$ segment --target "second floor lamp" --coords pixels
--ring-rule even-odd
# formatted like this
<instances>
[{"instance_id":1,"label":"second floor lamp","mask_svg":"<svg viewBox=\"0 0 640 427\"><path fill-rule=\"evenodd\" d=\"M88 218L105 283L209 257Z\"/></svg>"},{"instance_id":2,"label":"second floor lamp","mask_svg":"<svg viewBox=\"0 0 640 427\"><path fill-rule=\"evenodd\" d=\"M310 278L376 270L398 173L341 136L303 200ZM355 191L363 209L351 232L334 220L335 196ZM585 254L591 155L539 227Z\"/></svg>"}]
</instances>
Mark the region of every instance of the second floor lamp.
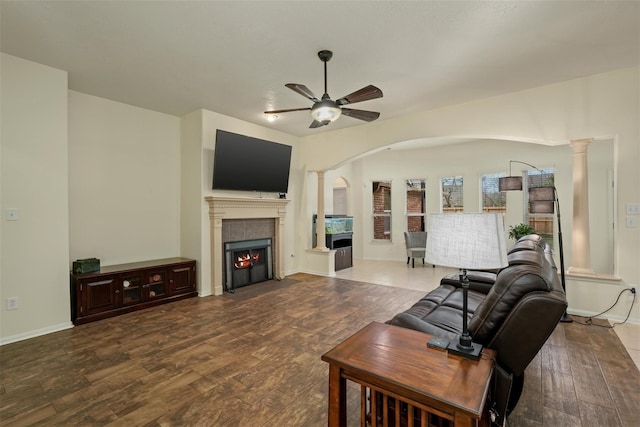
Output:
<instances>
[{"instance_id":1,"label":"second floor lamp","mask_svg":"<svg viewBox=\"0 0 640 427\"><path fill-rule=\"evenodd\" d=\"M566 285L563 244L559 199L555 185L547 186L541 185L540 187L528 187L529 199L529 209L530 213L550 214L556 213L558 228L558 235L560 266L560 272L562 288L566 296ZM522 182L522 176L511 176L511 163L518 163L523 164L533 168L542 174L544 172L535 166L525 162L509 160L509 176L499 178L499 191L521 191L523 187ZM572 320L565 311L560 321L566 323L572 322Z\"/></svg>"}]
</instances>

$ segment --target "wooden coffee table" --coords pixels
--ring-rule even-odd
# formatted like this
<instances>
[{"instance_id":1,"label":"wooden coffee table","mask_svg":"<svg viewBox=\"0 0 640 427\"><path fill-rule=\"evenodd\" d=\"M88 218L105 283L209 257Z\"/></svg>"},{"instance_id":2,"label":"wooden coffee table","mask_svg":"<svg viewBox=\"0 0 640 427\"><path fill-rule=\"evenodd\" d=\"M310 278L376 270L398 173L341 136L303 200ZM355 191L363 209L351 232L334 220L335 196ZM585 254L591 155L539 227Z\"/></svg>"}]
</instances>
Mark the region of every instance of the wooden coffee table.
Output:
<instances>
[{"instance_id":1,"label":"wooden coffee table","mask_svg":"<svg viewBox=\"0 0 640 427\"><path fill-rule=\"evenodd\" d=\"M488 416L485 410L487 394L493 371L495 352L484 348L482 357L476 361L449 355L446 351L429 348L425 344L432 335L381 323L373 322L322 356L322 360L330 364L329 383L328 426L346 426L346 380L353 381L361 385L361 425L365 426L365 419L377 418L383 425L426 425L434 416L447 420L456 427L489 425ZM406 417L407 413L415 413L419 420L414 424L414 416ZM401 423L402 411L406 418Z\"/></svg>"}]
</instances>

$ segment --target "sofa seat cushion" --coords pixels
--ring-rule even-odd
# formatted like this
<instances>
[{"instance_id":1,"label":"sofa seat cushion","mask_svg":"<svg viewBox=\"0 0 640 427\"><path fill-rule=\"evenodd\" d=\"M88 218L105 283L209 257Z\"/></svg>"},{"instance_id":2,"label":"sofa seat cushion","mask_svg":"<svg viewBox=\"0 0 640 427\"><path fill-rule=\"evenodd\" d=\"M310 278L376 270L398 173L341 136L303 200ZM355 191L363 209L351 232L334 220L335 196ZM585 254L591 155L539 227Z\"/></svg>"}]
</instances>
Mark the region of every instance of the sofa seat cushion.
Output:
<instances>
[{"instance_id":1,"label":"sofa seat cushion","mask_svg":"<svg viewBox=\"0 0 640 427\"><path fill-rule=\"evenodd\" d=\"M420 331L451 340L455 339L462 331L462 315L463 297L461 288L450 285L441 285L426 295L405 312L396 315L389 322L390 324ZM468 290L468 308L467 321L469 322L476 310L485 297L484 293Z\"/></svg>"}]
</instances>

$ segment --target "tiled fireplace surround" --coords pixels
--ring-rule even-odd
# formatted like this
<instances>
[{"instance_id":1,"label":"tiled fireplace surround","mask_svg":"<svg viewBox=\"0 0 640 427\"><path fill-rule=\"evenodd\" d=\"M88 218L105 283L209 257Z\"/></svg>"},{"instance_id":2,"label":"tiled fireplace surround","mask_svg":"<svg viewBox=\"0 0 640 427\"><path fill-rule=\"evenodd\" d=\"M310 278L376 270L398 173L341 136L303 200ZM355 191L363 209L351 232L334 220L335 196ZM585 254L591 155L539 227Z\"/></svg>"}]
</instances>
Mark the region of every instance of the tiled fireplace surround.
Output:
<instances>
[{"instance_id":1,"label":"tiled fireplace surround","mask_svg":"<svg viewBox=\"0 0 640 427\"><path fill-rule=\"evenodd\" d=\"M205 197L209 205L210 228L211 274L214 296L223 294L224 268L224 242L262 238L273 238L274 278L280 280L284 275L284 262L282 241L284 243L284 222L288 200L284 199L260 199L217 197Z\"/></svg>"}]
</instances>

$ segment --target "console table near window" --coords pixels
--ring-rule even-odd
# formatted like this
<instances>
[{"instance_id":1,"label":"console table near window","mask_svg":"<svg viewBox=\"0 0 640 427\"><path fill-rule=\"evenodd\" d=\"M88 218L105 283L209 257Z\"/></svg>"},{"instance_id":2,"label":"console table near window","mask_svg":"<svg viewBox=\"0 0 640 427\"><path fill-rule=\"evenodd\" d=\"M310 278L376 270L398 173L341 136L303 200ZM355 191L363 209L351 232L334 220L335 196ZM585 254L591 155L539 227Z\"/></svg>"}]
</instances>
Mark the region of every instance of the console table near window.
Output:
<instances>
[{"instance_id":1,"label":"console table near window","mask_svg":"<svg viewBox=\"0 0 640 427\"><path fill-rule=\"evenodd\" d=\"M495 352L484 348L482 357L476 361L449 355L446 351L429 348L425 344L432 335L381 323L373 322L322 356L322 360L330 364L329 377L328 426L333 427L346 426L347 414L346 403L347 379L361 385L361 425L381 426L411 426L446 425L458 427L488 426L487 396L493 371Z\"/></svg>"}]
</instances>

